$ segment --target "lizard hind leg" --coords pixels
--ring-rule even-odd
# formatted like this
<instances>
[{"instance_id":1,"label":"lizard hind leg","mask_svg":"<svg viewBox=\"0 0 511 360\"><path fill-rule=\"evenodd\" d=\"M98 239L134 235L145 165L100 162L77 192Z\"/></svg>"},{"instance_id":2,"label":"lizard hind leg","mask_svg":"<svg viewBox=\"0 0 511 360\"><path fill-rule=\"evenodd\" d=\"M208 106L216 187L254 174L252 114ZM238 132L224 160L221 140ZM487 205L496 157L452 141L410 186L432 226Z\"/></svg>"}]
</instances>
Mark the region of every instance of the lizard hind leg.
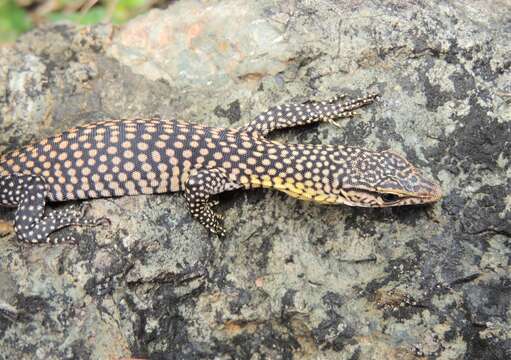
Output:
<instances>
[{"instance_id":1,"label":"lizard hind leg","mask_svg":"<svg viewBox=\"0 0 511 360\"><path fill-rule=\"evenodd\" d=\"M42 178L38 176L14 174L0 177L0 205L17 206L15 214L15 231L19 240L31 243L41 243L50 242L57 243L65 241L75 241L71 236L50 238L49 235L58 230L72 225L85 226L98 225L98 222L84 219L84 212L72 210L59 210L51 212L45 216L45 204L48 191L46 184Z\"/></svg>"}]
</instances>

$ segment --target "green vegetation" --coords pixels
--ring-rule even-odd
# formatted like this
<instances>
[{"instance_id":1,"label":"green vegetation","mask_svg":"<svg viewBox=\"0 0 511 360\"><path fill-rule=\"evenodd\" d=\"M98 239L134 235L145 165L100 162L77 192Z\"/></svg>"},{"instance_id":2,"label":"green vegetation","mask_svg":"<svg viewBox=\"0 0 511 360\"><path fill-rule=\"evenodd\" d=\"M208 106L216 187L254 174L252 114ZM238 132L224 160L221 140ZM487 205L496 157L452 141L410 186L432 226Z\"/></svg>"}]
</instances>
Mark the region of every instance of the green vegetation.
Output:
<instances>
[{"instance_id":1,"label":"green vegetation","mask_svg":"<svg viewBox=\"0 0 511 360\"><path fill-rule=\"evenodd\" d=\"M19 35L35 26L43 23L67 20L79 24L94 24L103 21L109 21L113 23L121 23L164 2L159 0L0 0L0 43L14 41Z\"/></svg>"}]
</instances>

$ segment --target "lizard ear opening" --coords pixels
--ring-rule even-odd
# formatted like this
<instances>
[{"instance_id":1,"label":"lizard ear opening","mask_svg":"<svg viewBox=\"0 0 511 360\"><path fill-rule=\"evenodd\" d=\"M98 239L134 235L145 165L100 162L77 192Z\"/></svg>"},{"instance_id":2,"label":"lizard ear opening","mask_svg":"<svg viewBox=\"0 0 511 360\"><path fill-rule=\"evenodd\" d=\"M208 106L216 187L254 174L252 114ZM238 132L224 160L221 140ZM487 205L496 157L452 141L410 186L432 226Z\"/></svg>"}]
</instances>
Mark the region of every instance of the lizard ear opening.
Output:
<instances>
[{"instance_id":1,"label":"lizard ear opening","mask_svg":"<svg viewBox=\"0 0 511 360\"><path fill-rule=\"evenodd\" d=\"M381 195L381 199L386 203L393 203L399 201L401 197L398 195L390 193L385 193Z\"/></svg>"}]
</instances>

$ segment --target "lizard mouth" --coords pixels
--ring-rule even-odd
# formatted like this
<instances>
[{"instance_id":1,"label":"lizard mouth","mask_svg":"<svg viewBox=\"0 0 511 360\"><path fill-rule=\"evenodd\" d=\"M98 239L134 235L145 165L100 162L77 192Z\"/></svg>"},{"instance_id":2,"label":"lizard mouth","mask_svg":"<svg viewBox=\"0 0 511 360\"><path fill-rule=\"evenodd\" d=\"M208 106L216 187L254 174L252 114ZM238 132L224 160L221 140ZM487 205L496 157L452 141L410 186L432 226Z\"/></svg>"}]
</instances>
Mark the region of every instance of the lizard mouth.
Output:
<instances>
[{"instance_id":1,"label":"lizard mouth","mask_svg":"<svg viewBox=\"0 0 511 360\"><path fill-rule=\"evenodd\" d=\"M433 203L441 199L442 195L441 189L437 184L433 184L434 186L429 188L425 191L409 193L410 192L401 192L393 190L383 190L351 189L342 192L342 198L339 199L338 203L343 203L350 206L371 207L389 207L407 205L415 205Z\"/></svg>"}]
</instances>

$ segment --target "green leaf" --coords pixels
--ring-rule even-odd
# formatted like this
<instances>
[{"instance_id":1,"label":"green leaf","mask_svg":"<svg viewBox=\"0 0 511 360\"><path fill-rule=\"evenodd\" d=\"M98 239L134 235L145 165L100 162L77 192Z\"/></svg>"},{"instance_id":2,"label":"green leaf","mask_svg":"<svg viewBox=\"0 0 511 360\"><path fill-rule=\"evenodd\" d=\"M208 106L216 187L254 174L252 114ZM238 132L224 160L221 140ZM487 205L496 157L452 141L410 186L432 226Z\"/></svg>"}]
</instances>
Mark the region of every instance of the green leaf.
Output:
<instances>
[{"instance_id":1,"label":"green leaf","mask_svg":"<svg viewBox=\"0 0 511 360\"><path fill-rule=\"evenodd\" d=\"M52 21L57 22L55 21L69 20L69 21L83 25L87 25L99 23L104 19L106 15L106 11L105 7L101 6L95 6L85 13L67 13L57 12L49 14L48 18Z\"/></svg>"},{"instance_id":2,"label":"green leaf","mask_svg":"<svg viewBox=\"0 0 511 360\"><path fill-rule=\"evenodd\" d=\"M29 17L25 11L16 4L14 0L0 0L0 42L5 42L14 41L18 35L30 29L32 25Z\"/></svg>"}]
</instances>

